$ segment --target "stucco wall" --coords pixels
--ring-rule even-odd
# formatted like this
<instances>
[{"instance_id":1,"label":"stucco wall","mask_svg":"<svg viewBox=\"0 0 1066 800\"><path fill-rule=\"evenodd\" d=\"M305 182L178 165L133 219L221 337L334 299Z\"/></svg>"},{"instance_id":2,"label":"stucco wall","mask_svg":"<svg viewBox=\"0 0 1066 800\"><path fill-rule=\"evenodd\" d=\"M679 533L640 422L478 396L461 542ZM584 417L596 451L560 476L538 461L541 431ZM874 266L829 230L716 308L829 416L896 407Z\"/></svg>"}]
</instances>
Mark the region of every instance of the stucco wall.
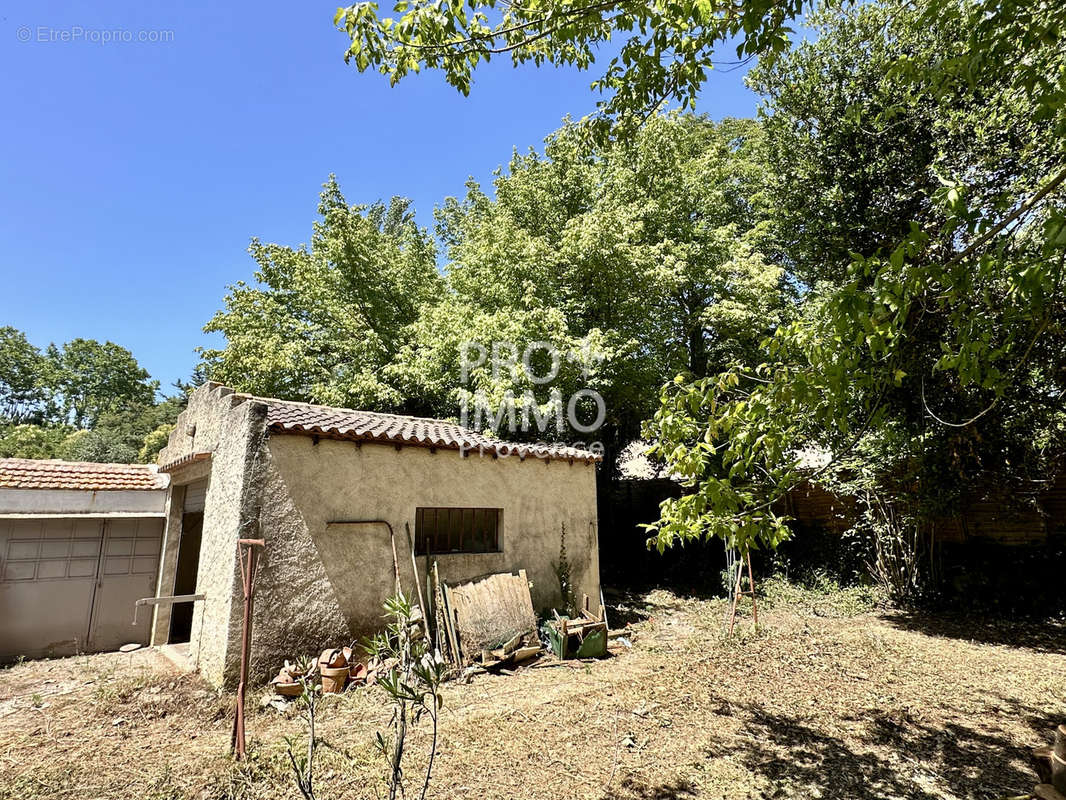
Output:
<instances>
[{"instance_id":1,"label":"stucco wall","mask_svg":"<svg viewBox=\"0 0 1066 800\"><path fill-rule=\"evenodd\" d=\"M241 586L237 545L238 538L256 538L259 534L256 525L263 460L261 456L266 407L260 403L246 402L236 407L225 417L221 437L213 455L205 507L196 592L206 594L206 599L196 605L192 625L190 653L207 679L217 685L235 683L239 668L239 645L242 619Z\"/></svg>"},{"instance_id":2,"label":"stucco wall","mask_svg":"<svg viewBox=\"0 0 1066 800\"><path fill-rule=\"evenodd\" d=\"M167 495L167 489L94 491L49 489L0 489L0 515L12 516L25 515L62 515L108 516L125 514L132 516L163 516Z\"/></svg>"},{"instance_id":3,"label":"stucco wall","mask_svg":"<svg viewBox=\"0 0 1066 800\"><path fill-rule=\"evenodd\" d=\"M532 583L533 605L539 609L559 605L559 586L553 565L558 559L562 524L567 525L567 555L578 596L586 592L598 609L599 582L594 465L577 462L462 456L456 451L327 440L295 435L273 435L267 440L262 505L262 533L267 542L256 587L253 676L266 678L283 660L366 635L381 626L382 602L393 590L393 561L387 526L379 524L351 524L352 520L387 519L396 533L403 589L415 595L405 522L414 530L416 506L502 507L502 553L437 556L442 579L453 582L497 571L525 569ZM425 558L418 558L419 578L424 581Z\"/></svg>"},{"instance_id":4,"label":"stucco wall","mask_svg":"<svg viewBox=\"0 0 1066 800\"><path fill-rule=\"evenodd\" d=\"M157 460L161 466L196 453L214 452L227 433L227 420L232 409L244 403L244 398L228 388L212 382L208 382L191 394L186 408L178 417L167 444L160 452Z\"/></svg>"},{"instance_id":5,"label":"stucco wall","mask_svg":"<svg viewBox=\"0 0 1066 800\"><path fill-rule=\"evenodd\" d=\"M195 605L189 653L206 679L217 685L234 683L238 668L241 615L241 587L236 540L258 536L256 526L264 460L265 405L234 394L229 389L210 384L195 391L160 457L161 465L195 453L212 453L207 471L200 463L177 469L173 475L171 512L168 516L159 594L172 595L181 517L177 494L189 482L209 476L196 589L207 597ZM153 642L165 641L169 614L157 614Z\"/></svg>"},{"instance_id":6,"label":"stucco wall","mask_svg":"<svg viewBox=\"0 0 1066 800\"><path fill-rule=\"evenodd\" d=\"M159 594L173 594L174 565L180 533L180 492L190 480L209 476L196 592L207 595L194 612L190 652L208 681L232 687L237 678L242 617L241 582L237 552L237 538L265 538L256 587L252 664L252 679L265 680L283 660L363 637L382 625L382 602L393 590L393 558L387 527L379 523L363 524L355 520L386 519L396 532L402 584L407 594L415 595L405 522L413 528L417 506L502 508L501 553L437 556L442 579L454 582L497 571L525 569L531 581L535 608L558 606L559 588L554 566L559 556L560 532L565 522L567 552L578 597L587 592L598 609L599 582L594 465L562 460L499 458L417 447L315 439L305 435L265 434L266 404L210 383L193 394L159 460L162 465L194 454L211 452L210 462L191 462L174 470ZM169 614L159 613L153 642L165 641ZM426 558L418 558L418 577L424 581Z\"/></svg>"}]
</instances>

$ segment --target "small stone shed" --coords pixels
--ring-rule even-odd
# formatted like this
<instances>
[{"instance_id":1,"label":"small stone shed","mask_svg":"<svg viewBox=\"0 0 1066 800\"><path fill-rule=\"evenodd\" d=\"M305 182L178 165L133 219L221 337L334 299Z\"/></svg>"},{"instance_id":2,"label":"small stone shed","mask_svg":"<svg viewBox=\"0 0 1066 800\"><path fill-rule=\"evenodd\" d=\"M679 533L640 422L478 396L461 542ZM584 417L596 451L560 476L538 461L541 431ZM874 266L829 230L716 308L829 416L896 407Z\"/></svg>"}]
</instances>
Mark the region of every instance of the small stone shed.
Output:
<instances>
[{"instance_id":1,"label":"small stone shed","mask_svg":"<svg viewBox=\"0 0 1066 800\"><path fill-rule=\"evenodd\" d=\"M168 481L154 466L70 462L55 460L0 459L0 662L22 657L57 656L114 649L131 642L148 643L149 616L142 613L140 626L132 625L135 601L155 594Z\"/></svg>"},{"instance_id":2,"label":"small stone shed","mask_svg":"<svg viewBox=\"0 0 1066 800\"><path fill-rule=\"evenodd\" d=\"M243 609L238 538L264 538L255 590L252 676L265 679L285 658L318 652L321 648L361 638L382 626L382 602L392 593L394 577L390 532L395 535L404 592L416 593L406 530L416 542L419 579L424 582L427 558L436 559L442 579L452 583L495 572L524 569L531 582L534 607L545 610L561 602L557 569L564 526L566 553L577 595L588 594L595 610L600 605L595 476L597 456L577 448L508 444L443 421L312 405L239 394L215 383L196 390L159 458L160 470L171 477L157 596L204 595L200 601L155 606L152 644L189 642L189 656L215 685L233 685L237 677Z\"/></svg>"}]
</instances>

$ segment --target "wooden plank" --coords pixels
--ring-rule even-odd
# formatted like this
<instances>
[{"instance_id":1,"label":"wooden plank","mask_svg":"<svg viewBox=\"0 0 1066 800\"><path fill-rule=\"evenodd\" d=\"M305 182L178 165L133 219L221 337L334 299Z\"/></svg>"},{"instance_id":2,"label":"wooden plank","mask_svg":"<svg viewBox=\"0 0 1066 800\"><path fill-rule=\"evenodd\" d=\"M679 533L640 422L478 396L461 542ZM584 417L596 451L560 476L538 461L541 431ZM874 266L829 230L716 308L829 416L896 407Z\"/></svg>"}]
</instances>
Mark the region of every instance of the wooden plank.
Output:
<instances>
[{"instance_id":1,"label":"wooden plank","mask_svg":"<svg viewBox=\"0 0 1066 800\"><path fill-rule=\"evenodd\" d=\"M513 652L513 657L516 664L522 663L532 658L542 652L542 647L538 643L537 645L520 647Z\"/></svg>"},{"instance_id":2,"label":"wooden plank","mask_svg":"<svg viewBox=\"0 0 1066 800\"><path fill-rule=\"evenodd\" d=\"M453 659L453 663L457 666L461 666L463 662L461 649L458 640L458 636L455 626L455 622L453 606L451 600L449 587L445 584L442 584L442 592L444 604L445 618L445 623Z\"/></svg>"},{"instance_id":3,"label":"wooden plank","mask_svg":"<svg viewBox=\"0 0 1066 800\"><path fill-rule=\"evenodd\" d=\"M503 658L516 650L521 644L525 638L526 634L518 634L506 643L502 647L492 651L498 658Z\"/></svg>"},{"instance_id":4,"label":"wooden plank","mask_svg":"<svg viewBox=\"0 0 1066 800\"><path fill-rule=\"evenodd\" d=\"M450 630L447 620L448 613L445 606L437 562L433 560L430 574L430 580L433 585L434 611L434 624L436 631L437 645L444 657L453 664L457 665L459 662L452 643L453 634Z\"/></svg>"},{"instance_id":5,"label":"wooden plank","mask_svg":"<svg viewBox=\"0 0 1066 800\"><path fill-rule=\"evenodd\" d=\"M533 608L531 596L529 589L529 583L525 569L520 569L518 574L521 584L520 596L525 600L524 609L528 615L534 622L535 629L536 614Z\"/></svg>"}]
</instances>

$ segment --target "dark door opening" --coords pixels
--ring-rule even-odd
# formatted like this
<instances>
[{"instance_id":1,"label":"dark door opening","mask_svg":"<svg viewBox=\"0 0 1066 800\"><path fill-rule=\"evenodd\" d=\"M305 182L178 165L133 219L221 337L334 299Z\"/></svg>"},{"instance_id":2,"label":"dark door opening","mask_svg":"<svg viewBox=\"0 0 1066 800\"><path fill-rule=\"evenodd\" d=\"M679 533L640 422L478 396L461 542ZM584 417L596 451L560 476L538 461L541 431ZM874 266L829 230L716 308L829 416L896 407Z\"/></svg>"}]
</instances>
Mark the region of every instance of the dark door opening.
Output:
<instances>
[{"instance_id":1,"label":"dark door opening","mask_svg":"<svg viewBox=\"0 0 1066 800\"><path fill-rule=\"evenodd\" d=\"M185 512L182 517L182 524L175 578L174 595L195 594L204 514L204 512ZM194 602L185 602L172 605L168 642L172 644L190 642L194 607Z\"/></svg>"}]
</instances>

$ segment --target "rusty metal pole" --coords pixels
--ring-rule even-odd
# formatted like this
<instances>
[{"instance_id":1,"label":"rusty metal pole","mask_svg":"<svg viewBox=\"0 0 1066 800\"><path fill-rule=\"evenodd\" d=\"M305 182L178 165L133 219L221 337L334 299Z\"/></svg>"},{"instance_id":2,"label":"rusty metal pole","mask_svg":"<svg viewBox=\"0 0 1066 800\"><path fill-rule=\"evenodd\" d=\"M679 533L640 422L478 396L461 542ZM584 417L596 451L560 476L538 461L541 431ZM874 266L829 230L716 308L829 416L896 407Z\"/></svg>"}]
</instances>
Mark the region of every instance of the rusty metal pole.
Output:
<instances>
[{"instance_id":1,"label":"rusty metal pole","mask_svg":"<svg viewBox=\"0 0 1066 800\"><path fill-rule=\"evenodd\" d=\"M237 760L243 759L246 754L245 727L245 696L249 665L253 612L254 586L258 556L257 548L265 547L264 539L238 539L238 551L242 567L244 610L241 647L240 675L237 693L236 711L231 746Z\"/></svg>"}]
</instances>

